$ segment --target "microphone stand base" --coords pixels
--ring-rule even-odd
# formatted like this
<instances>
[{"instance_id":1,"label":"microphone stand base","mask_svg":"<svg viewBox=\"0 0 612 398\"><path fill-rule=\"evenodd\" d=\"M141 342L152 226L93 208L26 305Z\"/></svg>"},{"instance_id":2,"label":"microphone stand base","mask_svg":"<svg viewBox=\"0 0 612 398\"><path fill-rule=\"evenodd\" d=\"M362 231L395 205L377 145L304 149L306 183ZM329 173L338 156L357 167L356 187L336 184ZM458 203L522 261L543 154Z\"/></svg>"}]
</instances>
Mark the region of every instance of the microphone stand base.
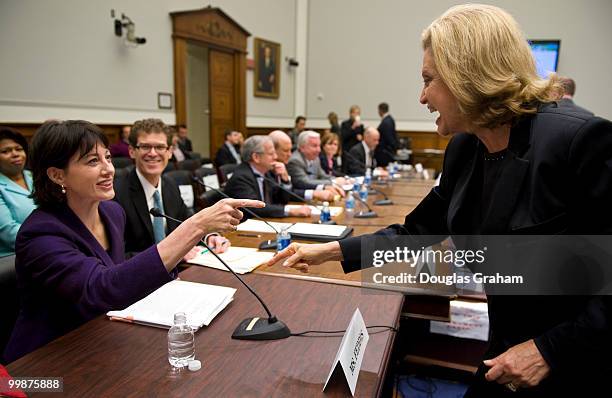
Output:
<instances>
[{"instance_id":1,"label":"microphone stand base","mask_svg":"<svg viewBox=\"0 0 612 398\"><path fill-rule=\"evenodd\" d=\"M261 250L276 250L277 248L277 241L275 240L265 240L260 243L258 247Z\"/></svg>"},{"instance_id":2,"label":"microphone stand base","mask_svg":"<svg viewBox=\"0 0 612 398\"><path fill-rule=\"evenodd\" d=\"M377 200L372 203L375 205L382 206L389 205L393 205L393 204L392 200L388 199L380 199L382 200Z\"/></svg>"},{"instance_id":3,"label":"microphone stand base","mask_svg":"<svg viewBox=\"0 0 612 398\"><path fill-rule=\"evenodd\" d=\"M232 339L253 340L270 340L283 339L289 337L291 333L288 327L282 322L277 320L274 322L270 323L268 319L255 317L256 318L248 318L242 321L235 330L232 335Z\"/></svg>"},{"instance_id":4,"label":"microphone stand base","mask_svg":"<svg viewBox=\"0 0 612 398\"><path fill-rule=\"evenodd\" d=\"M377 215L374 211L370 211L364 212L363 211L354 215L355 218L376 218L377 216Z\"/></svg>"}]
</instances>

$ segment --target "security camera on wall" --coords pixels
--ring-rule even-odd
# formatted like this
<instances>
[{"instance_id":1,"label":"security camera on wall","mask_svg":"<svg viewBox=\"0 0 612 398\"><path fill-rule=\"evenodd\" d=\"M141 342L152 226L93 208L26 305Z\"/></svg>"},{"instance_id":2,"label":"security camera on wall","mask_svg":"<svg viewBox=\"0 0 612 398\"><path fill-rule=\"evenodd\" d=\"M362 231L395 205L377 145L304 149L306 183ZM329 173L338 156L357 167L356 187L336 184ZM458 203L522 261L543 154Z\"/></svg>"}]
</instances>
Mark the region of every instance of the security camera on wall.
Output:
<instances>
[{"instance_id":1,"label":"security camera on wall","mask_svg":"<svg viewBox=\"0 0 612 398\"><path fill-rule=\"evenodd\" d=\"M119 37L123 37L123 30L126 30L125 40L126 44L132 44L136 46L138 45L142 45L146 43L146 38L142 37L137 37L135 31L135 25L133 21L123 13L120 20L115 18L114 25L115 35Z\"/></svg>"}]
</instances>

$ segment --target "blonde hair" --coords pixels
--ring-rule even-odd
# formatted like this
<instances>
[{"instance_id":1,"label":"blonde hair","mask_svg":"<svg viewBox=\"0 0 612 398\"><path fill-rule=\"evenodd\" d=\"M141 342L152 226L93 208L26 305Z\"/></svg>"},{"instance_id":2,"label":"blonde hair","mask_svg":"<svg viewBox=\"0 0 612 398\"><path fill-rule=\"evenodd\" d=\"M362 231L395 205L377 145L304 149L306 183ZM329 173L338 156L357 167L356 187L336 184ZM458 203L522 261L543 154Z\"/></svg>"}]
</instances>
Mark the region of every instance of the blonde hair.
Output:
<instances>
[{"instance_id":1,"label":"blonde hair","mask_svg":"<svg viewBox=\"0 0 612 398\"><path fill-rule=\"evenodd\" d=\"M458 102L460 111L470 118L472 123L480 127L492 128L515 121L523 115L536 113L539 102L551 102L558 98L561 89L556 76L552 75L547 79L541 79L537 74L534 60L527 41L514 18L504 10L494 6L477 4L469 4L452 7L425 29L422 35L422 49L431 51L438 73Z\"/></svg>"}]
</instances>

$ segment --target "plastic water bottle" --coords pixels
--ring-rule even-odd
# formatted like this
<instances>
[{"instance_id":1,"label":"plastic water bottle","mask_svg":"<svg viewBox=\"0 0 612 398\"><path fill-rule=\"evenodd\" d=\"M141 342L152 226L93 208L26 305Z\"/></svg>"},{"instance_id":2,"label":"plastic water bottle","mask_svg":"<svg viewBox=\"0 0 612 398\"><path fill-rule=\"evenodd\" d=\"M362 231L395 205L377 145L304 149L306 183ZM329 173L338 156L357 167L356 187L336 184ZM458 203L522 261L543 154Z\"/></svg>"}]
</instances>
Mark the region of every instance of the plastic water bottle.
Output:
<instances>
[{"instance_id":1,"label":"plastic water bottle","mask_svg":"<svg viewBox=\"0 0 612 398\"><path fill-rule=\"evenodd\" d=\"M291 236L287 229L288 228L283 228L277 236L277 251L280 251L279 252L283 250L290 245L291 241Z\"/></svg>"},{"instance_id":2,"label":"plastic water bottle","mask_svg":"<svg viewBox=\"0 0 612 398\"><path fill-rule=\"evenodd\" d=\"M168 362L175 368L182 368L187 366L190 361L194 360L195 356L195 349L194 332L190 325L187 324L186 314L183 312L179 312L174 315L174 325L168 330Z\"/></svg>"},{"instance_id":3,"label":"plastic water bottle","mask_svg":"<svg viewBox=\"0 0 612 398\"><path fill-rule=\"evenodd\" d=\"M371 183L372 177L372 173L370 168L367 168L364 180L364 185L368 186L369 187Z\"/></svg>"},{"instance_id":4,"label":"plastic water bottle","mask_svg":"<svg viewBox=\"0 0 612 398\"><path fill-rule=\"evenodd\" d=\"M321 210L320 215L320 222L322 223L329 222L331 219L331 214L329 206L329 202L325 201Z\"/></svg>"},{"instance_id":5,"label":"plastic water bottle","mask_svg":"<svg viewBox=\"0 0 612 398\"><path fill-rule=\"evenodd\" d=\"M348 219L352 218L354 214L355 210L355 200L352 192L348 192L345 202L345 217Z\"/></svg>"},{"instance_id":6,"label":"plastic water bottle","mask_svg":"<svg viewBox=\"0 0 612 398\"><path fill-rule=\"evenodd\" d=\"M368 188L366 184L364 183L361 187L360 191L359 192L360 198L364 201L366 201L368 197Z\"/></svg>"},{"instance_id":7,"label":"plastic water bottle","mask_svg":"<svg viewBox=\"0 0 612 398\"><path fill-rule=\"evenodd\" d=\"M353 191L356 193L358 193L360 188L360 185L357 179L353 178Z\"/></svg>"}]
</instances>

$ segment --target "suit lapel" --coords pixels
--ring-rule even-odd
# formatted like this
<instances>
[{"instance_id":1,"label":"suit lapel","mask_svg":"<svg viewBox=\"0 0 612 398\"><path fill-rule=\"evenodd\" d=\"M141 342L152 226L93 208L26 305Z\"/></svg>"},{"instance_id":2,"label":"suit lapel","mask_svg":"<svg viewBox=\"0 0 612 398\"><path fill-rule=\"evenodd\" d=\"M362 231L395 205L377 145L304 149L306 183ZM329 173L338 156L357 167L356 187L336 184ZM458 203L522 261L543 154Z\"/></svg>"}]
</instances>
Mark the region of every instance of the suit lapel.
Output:
<instances>
[{"instance_id":1,"label":"suit lapel","mask_svg":"<svg viewBox=\"0 0 612 398\"><path fill-rule=\"evenodd\" d=\"M0 172L0 185L3 185L5 190L24 196L29 196L30 192L22 187L12 180ZM26 184L30 187L32 186L31 181L26 177L24 172L24 177Z\"/></svg>"},{"instance_id":2,"label":"suit lapel","mask_svg":"<svg viewBox=\"0 0 612 398\"><path fill-rule=\"evenodd\" d=\"M258 180L257 182L257 177L250 165L251 164L245 163L243 163L248 170L248 174L250 181L251 185L253 186L260 197L259 200L264 201L264 197L261 197L261 193L259 187ZM264 189L265 189L266 180L263 181Z\"/></svg>"},{"instance_id":3,"label":"suit lapel","mask_svg":"<svg viewBox=\"0 0 612 398\"><path fill-rule=\"evenodd\" d=\"M147 231L151 240L154 241L153 229L149 213L148 212L148 205L143 188L134 168L130 173L129 178L129 182L130 197L134 210Z\"/></svg>"},{"instance_id":4,"label":"suit lapel","mask_svg":"<svg viewBox=\"0 0 612 398\"><path fill-rule=\"evenodd\" d=\"M92 251L102 260L104 264L112 264L113 262L109 255L92 233L83 223L79 217L72 211L68 205L64 204L59 208L59 213L62 223L72 228L75 233L85 244ZM109 221L107 216L104 211L103 206L99 206L99 213L105 225L111 250L113 250L114 241L112 238L113 233L112 233L108 223Z\"/></svg>"},{"instance_id":5,"label":"suit lapel","mask_svg":"<svg viewBox=\"0 0 612 398\"><path fill-rule=\"evenodd\" d=\"M176 195L175 184L168 178L162 177L162 197L164 212L171 217L179 219L180 215L180 205L182 201L182 197ZM175 221L167 220L167 231L172 231L179 225Z\"/></svg>"},{"instance_id":6,"label":"suit lapel","mask_svg":"<svg viewBox=\"0 0 612 398\"><path fill-rule=\"evenodd\" d=\"M530 162L524 157L529 146L530 137L531 131L530 127L531 117L520 122L512 129L507 154L507 162L500 173L499 182L495 186L491 199L489 210L485 217L482 227L482 232L495 233L507 231L507 227L514 210L526 176L528 171Z\"/></svg>"}]
</instances>

